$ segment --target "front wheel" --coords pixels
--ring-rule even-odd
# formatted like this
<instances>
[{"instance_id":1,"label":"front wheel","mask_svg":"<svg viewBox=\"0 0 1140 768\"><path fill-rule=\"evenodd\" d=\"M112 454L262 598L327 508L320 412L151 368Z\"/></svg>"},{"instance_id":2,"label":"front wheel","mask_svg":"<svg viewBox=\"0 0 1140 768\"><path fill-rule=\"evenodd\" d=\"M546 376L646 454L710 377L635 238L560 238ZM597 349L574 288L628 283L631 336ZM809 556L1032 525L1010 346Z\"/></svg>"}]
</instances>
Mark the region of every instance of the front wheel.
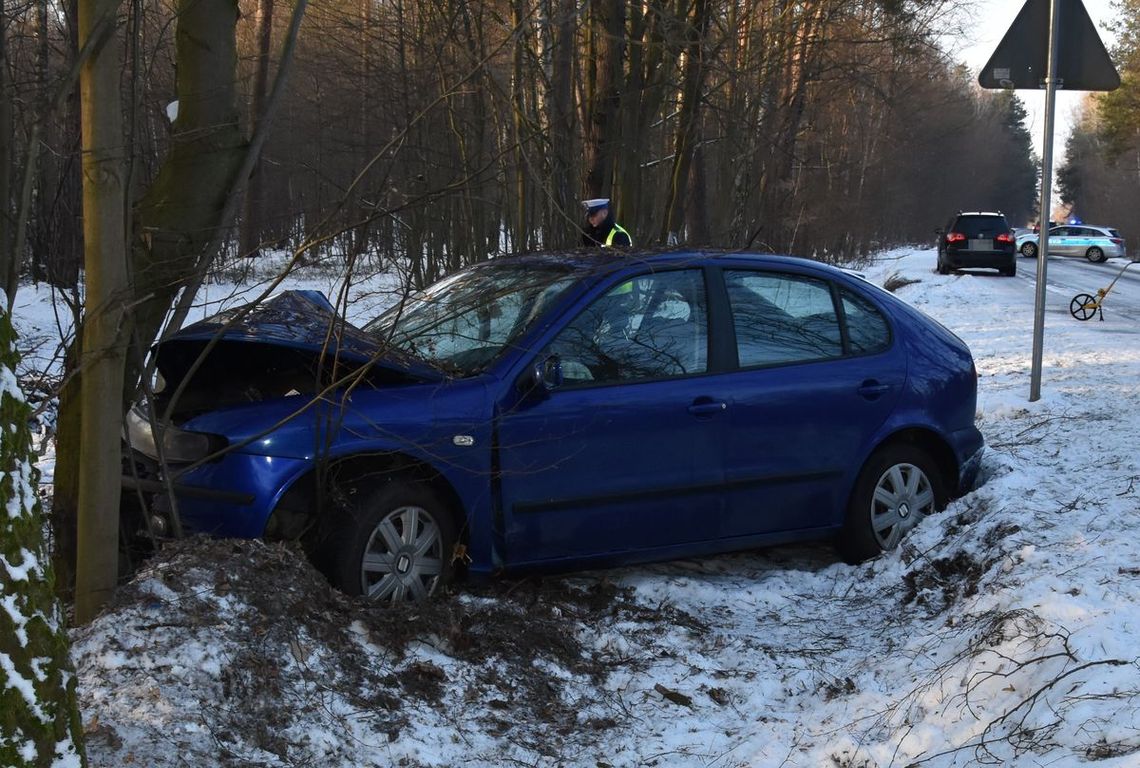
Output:
<instances>
[{"instance_id":1,"label":"front wheel","mask_svg":"<svg viewBox=\"0 0 1140 768\"><path fill-rule=\"evenodd\" d=\"M1090 247L1086 252L1086 257L1089 262L1098 263L1104 262L1107 258L1102 250L1098 247Z\"/></svg>"},{"instance_id":2,"label":"front wheel","mask_svg":"<svg viewBox=\"0 0 1140 768\"><path fill-rule=\"evenodd\" d=\"M453 575L452 555L456 540L454 519L426 485L398 480L389 480L378 485L365 484L347 489L348 501L328 540L330 581L347 594L368 596L372 600L396 603L422 601L450 581Z\"/></svg>"},{"instance_id":3,"label":"front wheel","mask_svg":"<svg viewBox=\"0 0 1140 768\"><path fill-rule=\"evenodd\" d=\"M948 501L943 480L937 465L924 450L914 445L894 444L880 449L870 457L858 476L848 504L845 522L836 546L846 562L855 564L897 547L903 536L923 518L943 508Z\"/></svg>"},{"instance_id":4,"label":"front wheel","mask_svg":"<svg viewBox=\"0 0 1140 768\"><path fill-rule=\"evenodd\" d=\"M1024 257L1035 258L1037 254L1037 245L1031 242L1026 242L1021 247L1020 251Z\"/></svg>"}]
</instances>

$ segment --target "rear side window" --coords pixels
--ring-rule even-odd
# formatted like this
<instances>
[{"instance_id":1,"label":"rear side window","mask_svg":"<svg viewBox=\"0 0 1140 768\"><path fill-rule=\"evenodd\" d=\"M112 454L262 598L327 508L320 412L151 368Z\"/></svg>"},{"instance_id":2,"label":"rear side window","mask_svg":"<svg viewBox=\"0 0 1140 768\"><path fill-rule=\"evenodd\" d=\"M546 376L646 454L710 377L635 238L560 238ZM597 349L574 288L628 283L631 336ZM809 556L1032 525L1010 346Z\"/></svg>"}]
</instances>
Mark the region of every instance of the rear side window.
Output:
<instances>
[{"instance_id":1,"label":"rear side window","mask_svg":"<svg viewBox=\"0 0 1140 768\"><path fill-rule=\"evenodd\" d=\"M755 271L725 271L725 282L730 302L737 344L739 366L744 367L819 360L840 357L842 353L841 333L829 285L824 281L792 275Z\"/></svg>"},{"instance_id":2,"label":"rear side window","mask_svg":"<svg viewBox=\"0 0 1140 768\"><path fill-rule=\"evenodd\" d=\"M1010 230L1004 216L960 216L957 220L952 230L963 234L969 239L993 238Z\"/></svg>"},{"instance_id":3,"label":"rear side window","mask_svg":"<svg viewBox=\"0 0 1140 768\"><path fill-rule=\"evenodd\" d=\"M889 325L878 309L865 299L845 289L841 289L841 298L846 321L851 354L862 354L878 352L889 346L890 340Z\"/></svg>"}]
</instances>

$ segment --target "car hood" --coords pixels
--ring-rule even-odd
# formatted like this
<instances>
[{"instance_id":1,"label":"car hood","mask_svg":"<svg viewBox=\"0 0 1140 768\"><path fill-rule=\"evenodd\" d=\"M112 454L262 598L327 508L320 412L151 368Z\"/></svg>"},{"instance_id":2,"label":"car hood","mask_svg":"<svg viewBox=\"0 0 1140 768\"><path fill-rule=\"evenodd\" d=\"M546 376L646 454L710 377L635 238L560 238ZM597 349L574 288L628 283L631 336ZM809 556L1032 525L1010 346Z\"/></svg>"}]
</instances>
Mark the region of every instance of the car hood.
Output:
<instances>
[{"instance_id":1,"label":"car hood","mask_svg":"<svg viewBox=\"0 0 1140 768\"><path fill-rule=\"evenodd\" d=\"M182 418L221 407L291 395L308 394L339 386L378 386L440 380L446 374L391 347L378 338L344 321L324 295L316 291L285 291L267 300L226 310L180 330L157 345L155 361L160 377L158 400L161 407Z\"/></svg>"}]
</instances>

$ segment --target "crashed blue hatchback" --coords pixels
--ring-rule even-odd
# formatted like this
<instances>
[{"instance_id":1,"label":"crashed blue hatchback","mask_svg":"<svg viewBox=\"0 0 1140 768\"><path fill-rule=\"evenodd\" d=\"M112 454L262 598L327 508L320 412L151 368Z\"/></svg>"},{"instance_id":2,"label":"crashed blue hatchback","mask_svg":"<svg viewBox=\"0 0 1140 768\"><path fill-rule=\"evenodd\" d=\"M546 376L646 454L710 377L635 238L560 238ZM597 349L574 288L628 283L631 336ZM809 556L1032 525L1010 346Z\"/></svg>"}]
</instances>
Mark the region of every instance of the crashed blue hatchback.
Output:
<instances>
[{"instance_id":1,"label":"crashed blue hatchback","mask_svg":"<svg viewBox=\"0 0 1140 768\"><path fill-rule=\"evenodd\" d=\"M346 323L319 292L289 292L200 321L163 342L155 353L160 387L128 415L123 498L137 500L152 530L297 540L338 588L388 601L421 599L462 573L474 576L528 569L564 570L704 555L808 538L831 538L845 561L858 562L895 547L909 528L973 486L984 444L974 420L977 378L970 351L959 338L906 303L849 272L796 258L738 253L673 252L625 255L582 253L498 258L452 274L359 329Z\"/></svg>"}]
</instances>

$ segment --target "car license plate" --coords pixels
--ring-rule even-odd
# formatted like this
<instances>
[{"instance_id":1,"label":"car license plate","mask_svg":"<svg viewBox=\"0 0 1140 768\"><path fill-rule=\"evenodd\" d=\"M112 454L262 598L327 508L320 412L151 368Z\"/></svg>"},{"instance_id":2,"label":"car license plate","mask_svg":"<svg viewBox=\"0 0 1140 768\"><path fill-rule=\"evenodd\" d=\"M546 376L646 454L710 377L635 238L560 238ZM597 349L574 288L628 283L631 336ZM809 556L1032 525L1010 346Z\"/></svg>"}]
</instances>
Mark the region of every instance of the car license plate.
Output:
<instances>
[{"instance_id":1,"label":"car license plate","mask_svg":"<svg viewBox=\"0 0 1140 768\"><path fill-rule=\"evenodd\" d=\"M991 250L993 246L991 239L972 239L968 241L968 250Z\"/></svg>"}]
</instances>

